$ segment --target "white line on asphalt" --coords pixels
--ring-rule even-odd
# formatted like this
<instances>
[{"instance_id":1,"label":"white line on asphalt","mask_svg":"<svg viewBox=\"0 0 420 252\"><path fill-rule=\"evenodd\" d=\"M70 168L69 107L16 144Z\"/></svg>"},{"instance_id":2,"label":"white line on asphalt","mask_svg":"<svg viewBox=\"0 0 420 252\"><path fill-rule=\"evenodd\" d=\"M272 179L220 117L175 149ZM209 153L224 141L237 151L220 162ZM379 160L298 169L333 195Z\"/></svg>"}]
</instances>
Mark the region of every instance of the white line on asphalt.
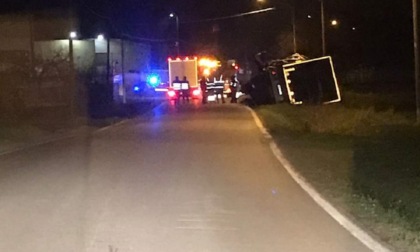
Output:
<instances>
[{"instance_id":1,"label":"white line on asphalt","mask_svg":"<svg viewBox=\"0 0 420 252\"><path fill-rule=\"evenodd\" d=\"M179 226L174 228L176 228L176 229L193 230L210 231L236 231L239 229L237 228L228 228L230 227L224 228L209 227L205 226L194 226L190 227L186 226Z\"/></svg>"},{"instance_id":2,"label":"white line on asphalt","mask_svg":"<svg viewBox=\"0 0 420 252\"><path fill-rule=\"evenodd\" d=\"M338 211L333 205L323 198L321 194L316 191L296 170L293 166L284 156L277 144L272 140L270 143L270 147L273 153L290 175L299 185L318 205L338 222L342 226L347 230L355 237L366 246L373 251L378 252L391 252L391 250L376 240L365 231L360 228L352 221L343 214ZM258 116L255 111L248 107L246 107L251 113L253 117L256 124L265 137L273 139L270 133L268 131L263 125L263 124Z\"/></svg>"},{"instance_id":3,"label":"white line on asphalt","mask_svg":"<svg viewBox=\"0 0 420 252\"><path fill-rule=\"evenodd\" d=\"M101 132L106 131L112 128L116 127L125 123L129 121L129 119L124 119L126 120L123 120L117 123L113 124L110 125L99 129L94 132Z\"/></svg>"}]
</instances>

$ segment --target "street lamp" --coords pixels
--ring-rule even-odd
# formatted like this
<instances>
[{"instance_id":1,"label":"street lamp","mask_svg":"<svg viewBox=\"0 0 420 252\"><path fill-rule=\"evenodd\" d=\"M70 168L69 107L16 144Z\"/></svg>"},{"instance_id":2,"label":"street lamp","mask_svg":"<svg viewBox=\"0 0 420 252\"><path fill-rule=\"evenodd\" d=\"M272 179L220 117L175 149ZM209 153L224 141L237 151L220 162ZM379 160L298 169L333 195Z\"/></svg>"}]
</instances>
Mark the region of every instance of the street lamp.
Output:
<instances>
[{"instance_id":1,"label":"street lamp","mask_svg":"<svg viewBox=\"0 0 420 252\"><path fill-rule=\"evenodd\" d=\"M170 13L169 17L171 18L175 18L176 24L176 43L175 45L177 50L177 54L179 57L180 53L180 50L179 46L180 48L179 37L179 19L178 15L174 13Z\"/></svg>"},{"instance_id":2,"label":"street lamp","mask_svg":"<svg viewBox=\"0 0 420 252\"><path fill-rule=\"evenodd\" d=\"M74 59L74 55L73 40L77 38L77 32L72 30L69 34L69 56L70 70L69 68L70 74L70 114L72 118L74 116L75 108L75 72Z\"/></svg>"},{"instance_id":3,"label":"street lamp","mask_svg":"<svg viewBox=\"0 0 420 252\"><path fill-rule=\"evenodd\" d=\"M99 34L97 37L98 42L99 41L103 41L105 38L103 34Z\"/></svg>"},{"instance_id":4,"label":"street lamp","mask_svg":"<svg viewBox=\"0 0 420 252\"><path fill-rule=\"evenodd\" d=\"M331 25L333 26L337 26L338 25L338 21L334 19L335 20L331 20Z\"/></svg>"},{"instance_id":5,"label":"street lamp","mask_svg":"<svg viewBox=\"0 0 420 252\"><path fill-rule=\"evenodd\" d=\"M70 39L76 39L77 37L77 32L73 31L72 30L69 34Z\"/></svg>"}]
</instances>

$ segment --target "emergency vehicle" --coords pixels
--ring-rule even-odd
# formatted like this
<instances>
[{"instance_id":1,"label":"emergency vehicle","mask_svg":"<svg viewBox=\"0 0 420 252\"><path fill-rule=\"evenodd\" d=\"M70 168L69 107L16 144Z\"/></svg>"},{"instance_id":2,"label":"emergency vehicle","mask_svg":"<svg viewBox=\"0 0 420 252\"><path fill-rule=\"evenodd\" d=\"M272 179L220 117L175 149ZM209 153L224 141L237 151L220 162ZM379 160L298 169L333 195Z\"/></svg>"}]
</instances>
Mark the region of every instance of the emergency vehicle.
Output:
<instances>
[{"instance_id":1,"label":"emergency vehicle","mask_svg":"<svg viewBox=\"0 0 420 252\"><path fill-rule=\"evenodd\" d=\"M201 95L201 91L199 87L198 74L198 61L197 57L187 57L183 58L177 57L176 59L168 58L169 82L169 88L167 93L170 99L174 100L178 100L182 94L185 94L185 92L189 92L189 97L194 99L198 99ZM188 85L184 80L184 76L188 82ZM177 77L179 81L175 81Z\"/></svg>"}]
</instances>

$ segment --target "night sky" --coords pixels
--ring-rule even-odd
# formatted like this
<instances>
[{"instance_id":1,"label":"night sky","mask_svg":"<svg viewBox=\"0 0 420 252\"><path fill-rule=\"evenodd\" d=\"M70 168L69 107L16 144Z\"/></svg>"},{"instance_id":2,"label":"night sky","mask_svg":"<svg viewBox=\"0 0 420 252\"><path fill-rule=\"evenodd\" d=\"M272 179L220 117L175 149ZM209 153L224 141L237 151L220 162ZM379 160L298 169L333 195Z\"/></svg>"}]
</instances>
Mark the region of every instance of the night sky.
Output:
<instances>
[{"instance_id":1,"label":"night sky","mask_svg":"<svg viewBox=\"0 0 420 252\"><path fill-rule=\"evenodd\" d=\"M298 45L301 53L314 57L320 55L321 45L319 0L266 0L265 5L258 5L255 0L153 0L143 1L135 0L103 1L93 0L47 1L37 0L2 0L0 4L0 12L5 13L33 10L72 7L81 19L81 35L87 37L92 37L102 31L116 37L128 36L146 40L157 48L168 48L166 53L170 53L175 35L175 22L168 17L169 12L176 12L180 17L181 47L184 54L207 53L217 54L222 58L248 58L260 51L269 51L275 58L290 53L290 16L290 10L281 3L289 2L296 5ZM343 67L360 64L377 65L391 65L396 63L407 68L412 61L412 47L411 0L389 0L380 2L376 0L325 0L327 19L336 18L341 22L338 28L328 27L327 32L328 50ZM190 23L199 20L235 14L274 6L278 9L273 12L235 19L200 23ZM312 18L308 19L309 14Z\"/></svg>"}]
</instances>

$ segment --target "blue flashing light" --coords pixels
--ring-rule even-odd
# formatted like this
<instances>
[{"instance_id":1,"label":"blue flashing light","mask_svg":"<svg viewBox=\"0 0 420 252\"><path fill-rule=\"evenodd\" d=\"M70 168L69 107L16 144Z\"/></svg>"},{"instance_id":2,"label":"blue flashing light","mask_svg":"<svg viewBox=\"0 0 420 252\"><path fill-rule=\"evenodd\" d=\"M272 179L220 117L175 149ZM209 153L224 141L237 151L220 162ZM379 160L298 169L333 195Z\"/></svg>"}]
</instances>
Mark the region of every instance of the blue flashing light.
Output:
<instances>
[{"instance_id":1,"label":"blue flashing light","mask_svg":"<svg viewBox=\"0 0 420 252\"><path fill-rule=\"evenodd\" d=\"M153 87L155 87L159 85L161 83L159 83L160 81L159 76L155 74L152 74L148 76L147 79L148 84L149 84Z\"/></svg>"}]
</instances>

